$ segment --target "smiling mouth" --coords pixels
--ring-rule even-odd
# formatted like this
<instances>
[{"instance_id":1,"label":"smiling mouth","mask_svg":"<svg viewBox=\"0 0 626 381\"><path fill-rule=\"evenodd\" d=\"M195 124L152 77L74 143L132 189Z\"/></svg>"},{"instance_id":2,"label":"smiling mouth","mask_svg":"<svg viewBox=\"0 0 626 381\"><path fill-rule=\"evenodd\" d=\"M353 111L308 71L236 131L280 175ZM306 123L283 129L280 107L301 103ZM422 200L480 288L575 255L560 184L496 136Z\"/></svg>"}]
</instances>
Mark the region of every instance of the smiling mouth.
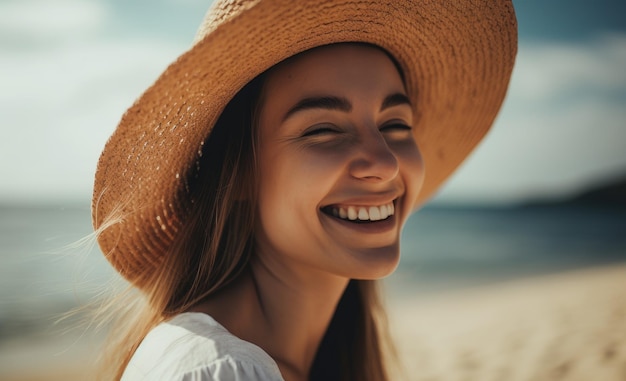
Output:
<instances>
[{"instance_id":1,"label":"smiling mouth","mask_svg":"<svg viewBox=\"0 0 626 381\"><path fill-rule=\"evenodd\" d=\"M366 223L386 220L395 214L395 207L393 202L375 206L339 205L332 205L322 208L322 211L326 214L342 220L357 223Z\"/></svg>"}]
</instances>

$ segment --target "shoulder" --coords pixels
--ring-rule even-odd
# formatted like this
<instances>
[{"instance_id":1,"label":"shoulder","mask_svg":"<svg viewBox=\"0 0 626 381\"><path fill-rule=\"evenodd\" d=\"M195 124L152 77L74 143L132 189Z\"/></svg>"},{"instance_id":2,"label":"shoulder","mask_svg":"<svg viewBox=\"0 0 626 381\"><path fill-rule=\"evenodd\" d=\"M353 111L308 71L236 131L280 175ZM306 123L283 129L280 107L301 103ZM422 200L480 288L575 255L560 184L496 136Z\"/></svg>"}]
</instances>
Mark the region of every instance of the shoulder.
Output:
<instances>
[{"instance_id":1,"label":"shoulder","mask_svg":"<svg viewBox=\"0 0 626 381\"><path fill-rule=\"evenodd\" d=\"M259 380L283 381L275 361L258 346L240 339L233 335L208 315L200 313L183 313L168 321L159 325L149 332L132 357L122 377L122 381L153 380L183 380L187 381L230 380L236 381Z\"/></svg>"}]
</instances>

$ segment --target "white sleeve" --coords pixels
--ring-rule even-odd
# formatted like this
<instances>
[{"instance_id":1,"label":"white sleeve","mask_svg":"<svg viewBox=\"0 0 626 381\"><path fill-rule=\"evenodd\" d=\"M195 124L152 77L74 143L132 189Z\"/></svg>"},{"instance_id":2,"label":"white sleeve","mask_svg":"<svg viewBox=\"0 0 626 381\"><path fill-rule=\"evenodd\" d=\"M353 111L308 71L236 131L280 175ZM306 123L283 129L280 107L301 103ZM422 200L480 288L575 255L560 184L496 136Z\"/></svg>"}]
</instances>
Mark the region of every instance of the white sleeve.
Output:
<instances>
[{"instance_id":1,"label":"white sleeve","mask_svg":"<svg viewBox=\"0 0 626 381\"><path fill-rule=\"evenodd\" d=\"M267 368L262 365L248 362L238 361L231 358L225 358L187 372L183 376L181 381L283 381L282 376L276 374L275 370L269 367Z\"/></svg>"}]
</instances>

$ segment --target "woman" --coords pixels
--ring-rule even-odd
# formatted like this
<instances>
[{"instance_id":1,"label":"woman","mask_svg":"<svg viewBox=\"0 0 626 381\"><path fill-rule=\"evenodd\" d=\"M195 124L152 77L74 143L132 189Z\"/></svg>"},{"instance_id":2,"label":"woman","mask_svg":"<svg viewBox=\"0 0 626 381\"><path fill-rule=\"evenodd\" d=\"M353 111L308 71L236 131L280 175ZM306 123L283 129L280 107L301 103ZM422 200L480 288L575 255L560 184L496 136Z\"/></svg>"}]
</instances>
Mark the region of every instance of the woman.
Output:
<instances>
[{"instance_id":1,"label":"woman","mask_svg":"<svg viewBox=\"0 0 626 381\"><path fill-rule=\"evenodd\" d=\"M102 250L116 269L140 291L139 306L123 317L107 364L115 379L138 380L386 380L384 314L379 307L374 281L391 273L398 264L400 231L411 211L424 202L482 138L493 121L506 92L516 49L515 19L510 1L468 0L452 3L423 2L256 1L216 2L207 15L195 45L166 70L127 112L104 150L97 169L93 205L94 222Z\"/></svg>"}]
</instances>

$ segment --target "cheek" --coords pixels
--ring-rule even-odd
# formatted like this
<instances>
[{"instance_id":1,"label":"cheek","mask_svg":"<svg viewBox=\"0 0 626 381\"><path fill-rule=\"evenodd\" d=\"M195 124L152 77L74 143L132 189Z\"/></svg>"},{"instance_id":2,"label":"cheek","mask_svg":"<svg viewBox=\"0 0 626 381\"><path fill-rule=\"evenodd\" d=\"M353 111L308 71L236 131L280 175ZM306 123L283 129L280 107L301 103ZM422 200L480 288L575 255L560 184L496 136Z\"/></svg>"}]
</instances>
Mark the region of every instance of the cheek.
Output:
<instances>
[{"instance_id":1,"label":"cheek","mask_svg":"<svg viewBox=\"0 0 626 381\"><path fill-rule=\"evenodd\" d=\"M342 173L346 167L345 151L306 148L308 149L293 149L274 156L265 162L261 170L265 177L261 179L261 188L272 189L278 193L283 193L290 197L296 197L311 202L316 200L310 199L316 194L321 197L329 190L331 185Z\"/></svg>"},{"instance_id":2,"label":"cheek","mask_svg":"<svg viewBox=\"0 0 626 381\"><path fill-rule=\"evenodd\" d=\"M413 144L411 148L407 148L406 156L406 160L413 173L415 177L419 180L418 183L421 184L424 176L424 164L421 152L416 144Z\"/></svg>"},{"instance_id":3,"label":"cheek","mask_svg":"<svg viewBox=\"0 0 626 381\"><path fill-rule=\"evenodd\" d=\"M267 235L272 235L276 232L293 234L299 230L317 229L320 222L317 216L319 207L323 205L326 198L332 192L344 170L345 153L335 150L297 149L283 149L271 155L267 155L259 158L259 167L260 171L258 201L258 216L261 228Z\"/></svg>"},{"instance_id":4,"label":"cheek","mask_svg":"<svg viewBox=\"0 0 626 381\"><path fill-rule=\"evenodd\" d=\"M259 160L260 175L259 184L259 212L263 220L268 218L275 219L273 215L278 215L287 225L295 220L303 218L307 213L315 210L329 188L329 179L332 179L330 159L315 155L311 155L300 151L293 154L283 152Z\"/></svg>"},{"instance_id":5,"label":"cheek","mask_svg":"<svg viewBox=\"0 0 626 381\"><path fill-rule=\"evenodd\" d=\"M347 157L348 150L310 150L301 153L301 157L297 164L294 165L294 169L302 173L302 179L309 187L318 188L320 192L327 191L326 187L331 183L336 181L345 171L347 167Z\"/></svg>"},{"instance_id":6,"label":"cheek","mask_svg":"<svg viewBox=\"0 0 626 381\"><path fill-rule=\"evenodd\" d=\"M419 194L421 190L425 174L425 169L423 159L420 150L415 142L404 144L396 150L402 168L403 176L405 180L408 194L411 201L407 206L411 209L414 208L412 204Z\"/></svg>"},{"instance_id":7,"label":"cheek","mask_svg":"<svg viewBox=\"0 0 626 381\"><path fill-rule=\"evenodd\" d=\"M398 159L404 170L405 169L413 169L415 174L419 174L423 177L423 160L420 149L415 141L411 139L411 140L400 141L390 144L391 148Z\"/></svg>"}]
</instances>

